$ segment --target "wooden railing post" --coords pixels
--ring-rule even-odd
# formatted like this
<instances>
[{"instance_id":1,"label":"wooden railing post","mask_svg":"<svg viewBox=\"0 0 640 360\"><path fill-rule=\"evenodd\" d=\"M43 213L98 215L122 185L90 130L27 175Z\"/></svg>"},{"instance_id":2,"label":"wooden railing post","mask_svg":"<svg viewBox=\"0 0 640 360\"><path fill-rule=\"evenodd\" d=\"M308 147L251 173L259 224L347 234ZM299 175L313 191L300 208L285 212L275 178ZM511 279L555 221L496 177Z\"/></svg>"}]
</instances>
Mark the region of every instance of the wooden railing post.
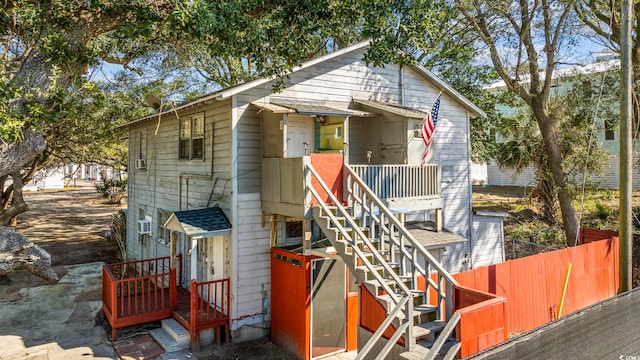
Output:
<instances>
[{"instance_id":1,"label":"wooden railing post","mask_svg":"<svg viewBox=\"0 0 640 360\"><path fill-rule=\"evenodd\" d=\"M198 286L196 280L192 279L190 285L191 296L190 307L190 329L189 329L191 340L191 349L196 352L199 348L199 335L197 329L199 319L198 306L199 299L198 292Z\"/></svg>"}]
</instances>

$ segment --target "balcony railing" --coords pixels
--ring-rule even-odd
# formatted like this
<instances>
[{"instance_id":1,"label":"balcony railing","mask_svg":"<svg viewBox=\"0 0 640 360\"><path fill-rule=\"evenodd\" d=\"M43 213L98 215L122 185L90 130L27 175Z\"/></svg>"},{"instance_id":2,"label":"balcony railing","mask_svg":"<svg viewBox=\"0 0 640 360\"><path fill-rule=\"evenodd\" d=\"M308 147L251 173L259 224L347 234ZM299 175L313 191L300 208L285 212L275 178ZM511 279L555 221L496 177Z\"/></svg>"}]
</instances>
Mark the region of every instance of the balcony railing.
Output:
<instances>
[{"instance_id":1,"label":"balcony railing","mask_svg":"<svg viewBox=\"0 0 640 360\"><path fill-rule=\"evenodd\" d=\"M418 165L349 165L355 174L363 180L366 185L381 199L408 198L422 198L438 196L441 194L441 169L439 165L430 164L422 167Z\"/></svg>"},{"instance_id":2,"label":"balcony railing","mask_svg":"<svg viewBox=\"0 0 640 360\"><path fill-rule=\"evenodd\" d=\"M337 200L347 203L349 199L343 190L345 185L349 187L353 179L344 179L342 154L313 154L299 158L262 158L262 207L264 211L295 217L302 217L308 215L307 210L319 200L307 196L304 189L308 181L314 187L325 202L330 202L328 194L303 170L306 164L312 164ZM360 178L374 193L379 198L389 205L393 203L395 207L410 209L433 209L442 208L441 189L441 169L439 165L427 165L422 167L418 165L348 165L354 174Z\"/></svg>"}]
</instances>

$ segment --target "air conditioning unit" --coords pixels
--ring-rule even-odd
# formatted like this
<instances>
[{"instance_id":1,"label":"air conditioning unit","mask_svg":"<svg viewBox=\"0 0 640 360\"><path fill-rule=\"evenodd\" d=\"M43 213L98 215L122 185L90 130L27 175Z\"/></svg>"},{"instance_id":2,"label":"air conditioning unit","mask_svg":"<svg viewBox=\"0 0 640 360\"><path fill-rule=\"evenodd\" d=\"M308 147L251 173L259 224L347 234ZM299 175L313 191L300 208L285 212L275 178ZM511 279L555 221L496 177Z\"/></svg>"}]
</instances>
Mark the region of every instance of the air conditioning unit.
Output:
<instances>
[{"instance_id":1,"label":"air conditioning unit","mask_svg":"<svg viewBox=\"0 0 640 360\"><path fill-rule=\"evenodd\" d=\"M138 234L142 235L146 235L151 234L151 222L148 220L139 220L137 223L137 228Z\"/></svg>"},{"instance_id":2,"label":"air conditioning unit","mask_svg":"<svg viewBox=\"0 0 640 360\"><path fill-rule=\"evenodd\" d=\"M135 160L135 168L138 169L146 169L146 160L142 158L140 158Z\"/></svg>"}]
</instances>

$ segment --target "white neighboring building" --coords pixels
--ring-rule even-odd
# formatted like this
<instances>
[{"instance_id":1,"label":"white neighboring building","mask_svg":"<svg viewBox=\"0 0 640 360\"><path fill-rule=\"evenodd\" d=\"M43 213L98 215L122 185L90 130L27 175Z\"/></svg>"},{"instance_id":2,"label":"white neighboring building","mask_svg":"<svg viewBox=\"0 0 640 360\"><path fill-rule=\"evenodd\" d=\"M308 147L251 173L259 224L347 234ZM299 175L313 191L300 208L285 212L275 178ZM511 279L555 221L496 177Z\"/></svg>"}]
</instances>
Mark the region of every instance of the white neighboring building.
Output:
<instances>
[{"instance_id":1,"label":"white neighboring building","mask_svg":"<svg viewBox=\"0 0 640 360\"><path fill-rule=\"evenodd\" d=\"M618 157L620 145L618 128L609 128L605 127L606 119L597 119L596 134L605 152L609 154L602 175L590 174L590 181L605 189L619 189L619 164ZM486 185L503 186L519 186L523 187L535 185L536 175L535 167L529 165L519 174L508 168L500 169L493 160L486 165L487 179ZM555 83L552 87L553 94L556 95L571 87L571 81L575 76L591 74L596 74L615 69L619 67L619 59L599 61L591 64L571 67L555 71L553 77ZM500 81L485 88L489 92L506 91L505 82ZM633 180L633 190L640 190L640 172L638 167L634 167ZM638 144L634 144L634 165L640 161L639 149ZM505 115L514 114L518 109L503 107L500 111ZM524 77L523 82L527 82L528 78Z\"/></svg>"}]
</instances>

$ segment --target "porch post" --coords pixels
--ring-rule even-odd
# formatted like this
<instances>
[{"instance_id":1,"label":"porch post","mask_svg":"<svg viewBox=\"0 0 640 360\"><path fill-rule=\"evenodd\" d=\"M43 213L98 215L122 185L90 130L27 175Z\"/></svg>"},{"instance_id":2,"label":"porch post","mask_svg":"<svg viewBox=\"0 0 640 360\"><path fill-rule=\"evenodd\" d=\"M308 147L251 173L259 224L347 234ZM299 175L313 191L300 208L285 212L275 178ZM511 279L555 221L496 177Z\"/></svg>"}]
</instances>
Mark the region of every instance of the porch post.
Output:
<instances>
[{"instance_id":1,"label":"porch post","mask_svg":"<svg viewBox=\"0 0 640 360\"><path fill-rule=\"evenodd\" d=\"M175 269L176 267L175 260L176 262L176 246L177 248L176 241L176 234L173 230L170 233L170 269Z\"/></svg>"},{"instance_id":2,"label":"porch post","mask_svg":"<svg viewBox=\"0 0 640 360\"><path fill-rule=\"evenodd\" d=\"M288 157L287 152L287 137L288 139L287 126L288 115L289 114L285 113L283 115L283 119L281 123L281 127L283 136L283 157Z\"/></svg>"},{"instance_id":3,"label":"porch post","mask_svg":"<svg viewBox=\"0 0 640 360\"><path fill-rule=\"evenodd\" d=\"M350 162L349 156L350 152L349 147L349 135L350 133L349 128L350 118L349 116L345 116L343 124L343 141L344 145L343 150L343 163L348 165Z\"/></svg>"},{"instance_id":4,"label":"porch post","mask_svg":"<svg viewBox=\"0 0 640 360\"><path fill-rule=\"evenodd\" d=\"M193 280L197 280L197 242L198 238L192 237L191 240L191 250L190 248L191 254L191 275L190 279Z\"/></svg>"}]
</instances>

